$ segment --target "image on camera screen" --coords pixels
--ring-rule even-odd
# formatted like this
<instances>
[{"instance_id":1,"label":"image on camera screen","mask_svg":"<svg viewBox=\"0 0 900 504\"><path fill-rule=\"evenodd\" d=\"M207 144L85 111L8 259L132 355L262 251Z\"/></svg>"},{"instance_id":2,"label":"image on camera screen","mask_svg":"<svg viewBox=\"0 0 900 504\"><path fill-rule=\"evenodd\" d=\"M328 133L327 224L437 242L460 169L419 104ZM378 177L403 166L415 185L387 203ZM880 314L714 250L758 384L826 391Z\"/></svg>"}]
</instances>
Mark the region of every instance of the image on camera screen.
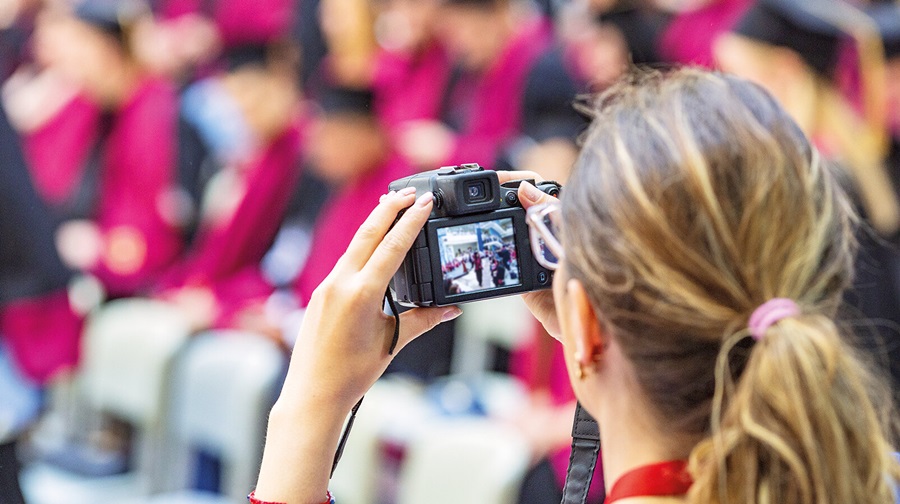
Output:
<instances>
[{"instance_id":1,"label":"image on camera screen","mask_svg":"<svg viewBox=\"0 0 900 504\"><path fill-rule=\"evenodd\" d=\"M483 291L491 289L521 285L520 275L513 223L511 217L442 228L437 229L441 260L444 291L447 296Z\"/></svg>"}]
</instances>

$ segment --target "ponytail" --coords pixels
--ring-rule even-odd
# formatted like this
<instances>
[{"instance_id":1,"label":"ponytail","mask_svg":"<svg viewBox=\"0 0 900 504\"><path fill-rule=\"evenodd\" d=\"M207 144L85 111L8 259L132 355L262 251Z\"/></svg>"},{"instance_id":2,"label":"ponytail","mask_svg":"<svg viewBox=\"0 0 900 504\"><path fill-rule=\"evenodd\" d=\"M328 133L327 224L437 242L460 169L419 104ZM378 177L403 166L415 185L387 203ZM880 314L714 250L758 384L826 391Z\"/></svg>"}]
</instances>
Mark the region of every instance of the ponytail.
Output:
<instances>
[{"instance_id":1,"label":"ponytail","mask_svg":"<svg viewBox=\"0 0 900 504\"><path fill-rule=\"evenodd\" d=\"M723 344L716 366L716 389L713 401L712 435L696 447L691 456L690 468L695 480L687 501L695 503L769 504L782 503L813 504L842 503L895 503L895 484L900 481L900 467L892 453L889 428L891 399L886 387L870 374L854 350L843 341L834 322L823 315L800 315L785 319L769 328L762 339L752 347L745 367L738 378L730 364L736 358L731 354L743 348L738 343L746 340L746 333L737 334Z\"/></svg>"}]
</instances>

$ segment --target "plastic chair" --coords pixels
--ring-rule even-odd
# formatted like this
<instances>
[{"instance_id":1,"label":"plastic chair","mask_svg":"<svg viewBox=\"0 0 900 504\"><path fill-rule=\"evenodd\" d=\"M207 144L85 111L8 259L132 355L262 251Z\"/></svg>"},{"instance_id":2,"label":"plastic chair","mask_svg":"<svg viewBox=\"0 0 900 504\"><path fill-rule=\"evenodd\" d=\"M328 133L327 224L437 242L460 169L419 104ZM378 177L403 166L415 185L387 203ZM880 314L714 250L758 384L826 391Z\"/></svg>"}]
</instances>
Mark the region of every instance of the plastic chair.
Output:
<instances>
[{"instance_id":1,"label":"plastic chair","mask_svg":"<svg viewBox=\"0 0 900 504\"><path fill-rule=\"evenodd\" d=\"M409 446L401 470L398 504L454 504L465 503L496 504L514 504L517 500L520 487L528 466L530 455L525 441L514 431L494 422L474 419L440 422L424 428Z\"/></svg>"},{"instance_id":2,"label":"plastic chair","mask_svg":"<svg viewBox=\"0 0 900 504\"><path fill-rule=\"evenodd\" d=\"M276 396L276 388L281 381L287 359L277 345L262 336L234 331L215 331L202 334L192 339L178 362L172 389L172 429L180 445L200 448L221 458L223 470L220 502L246 502L246 496L255 484L261 458L267 417ZM180 492L173 494L162 494L142 502L151 503L208 503L213 497L202 493ZM174 470L183 473L177 465Z\"/></svg>"},{"instance_id":3,"label":"plastic chair","mask_svg":"<svg viewBox=\"0 0 900 504\"><path fill-rule=\"evenodd\" d=\"M422 400L422 386L417 382L397 376L388 376L378 381L368 392L357 416L342 457L329 486L339 504L373 504L379 501L379 479L384 468L382 442L387 440L405 444L404 436L412 435L417 427L428 423L425 419L434 415L428 404Z\"/></svg>"},{"instance_id":4,"label":"plastic chair","mask_svg":"<svg viewBox=\"0 0 900 504\"><path fill-rule=\"evenodd\" d=\"M521 297L509 296L466 305L457 323L457 334L452 362L452 374L462 377L471 377L479 374L488 369L492 356L490 349L491 344L508 349L514 348L522 338L530 333L534 319Z\"/></svg>"},{"instance_id":5,"label":"plastic chair","mask_svg":"<svg viewBox=\"0 0 900 504\"><path fill-rule=\"evenodd\" d=\"M92 409L94 414L111 414L129 423L135 430L132 471L125 474L100 478L89 478L72 474L52 466L40 463L27 468L23 477L23 489L29 497L29 501L41 504L73 504L116 501L126 495L144 495L167 488L164 470L171 460L172 450L166 431L167 394L170 372L175 356L191 333L188 323L176 308L164 302L142 299L125 299L109 303L90 317L85 328L82 345L82 360L76 381L76 391Z\"/></svg>"}]
</instances>

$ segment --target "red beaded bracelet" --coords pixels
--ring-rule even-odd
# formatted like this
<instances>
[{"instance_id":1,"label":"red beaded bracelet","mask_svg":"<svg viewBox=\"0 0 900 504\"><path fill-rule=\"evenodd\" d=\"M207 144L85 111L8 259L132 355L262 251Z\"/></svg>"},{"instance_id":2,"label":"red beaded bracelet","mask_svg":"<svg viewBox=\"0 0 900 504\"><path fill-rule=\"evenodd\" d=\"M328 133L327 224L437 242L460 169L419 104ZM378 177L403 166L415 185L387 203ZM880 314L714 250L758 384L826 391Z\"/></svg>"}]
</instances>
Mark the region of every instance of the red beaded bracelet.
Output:
<instances>
[{"instance_id":1,"label":"red beaded bracelet","mask_svg":"<svg viewBox=\"0 0 900 504\"><path fill-rule=\"evenodd\" d=\"M255 490L249 494L247 498L250 504L285 504L283 503L269 502L260 500L255 497ZM323 504L335 504L335 501L330 491L326 495L326 500L321 503Z\"/></svg>"}]
</instances>

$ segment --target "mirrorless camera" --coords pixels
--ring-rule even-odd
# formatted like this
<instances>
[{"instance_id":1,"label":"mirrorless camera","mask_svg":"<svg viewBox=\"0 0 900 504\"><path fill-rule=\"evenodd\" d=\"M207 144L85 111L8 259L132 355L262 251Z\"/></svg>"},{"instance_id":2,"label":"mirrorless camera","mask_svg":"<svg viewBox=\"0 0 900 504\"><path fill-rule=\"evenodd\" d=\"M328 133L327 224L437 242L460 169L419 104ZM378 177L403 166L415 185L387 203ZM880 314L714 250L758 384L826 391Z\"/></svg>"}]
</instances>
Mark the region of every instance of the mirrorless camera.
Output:
<instances>
[{"instance_id":1,"label":"mirrorless camera","mask_svg":"<svg viewBox=\"0 0 900 504\"><path fill-rule=\"evenodd\" d=\"M394 192L409 187L416 187L416 196L431 192L435 198L432 213L391 283L398 303L408 306L442 306L550 288L553 272L541 266L533 257L525 211L519 202L517 190L521 180L500 184L496 171L485 170L477 164L465 164L421 173L392 182L388 188ZM561 188L555 181L534 184L548 195L557 197Z\"/></svg>"}]
</instances>

